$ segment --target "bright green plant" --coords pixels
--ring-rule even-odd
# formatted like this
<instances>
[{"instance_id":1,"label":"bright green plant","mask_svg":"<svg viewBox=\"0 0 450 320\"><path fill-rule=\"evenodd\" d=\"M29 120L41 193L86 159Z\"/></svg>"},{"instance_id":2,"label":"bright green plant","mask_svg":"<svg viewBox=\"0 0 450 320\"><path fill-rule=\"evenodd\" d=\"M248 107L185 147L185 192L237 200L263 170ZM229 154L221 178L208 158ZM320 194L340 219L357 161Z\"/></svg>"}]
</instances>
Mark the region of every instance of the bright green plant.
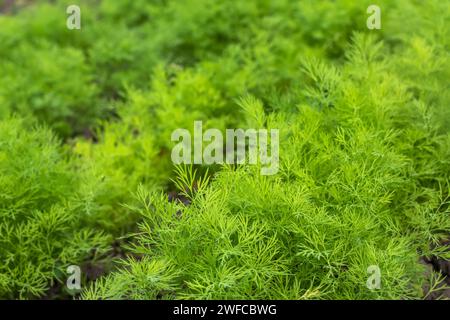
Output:
<instances>
[{"instance_id":1,"label":"bright green plant","mask_svg":"<svg viewBox=\"0 0 450 320\"><path fill-rule=\"evenodd\" d=\"M82 292L82 298L183 299L397 299L425 297L424 284L438 287L439 277L426 278L420 257L448 258L448 246L441 245L449 235L450 119L448 80L450 76L448 6L444 1L381 0L382 30L366 29L367 7L372 1L257 0L79 1L82 12L82 30L67 30L65 25L67 0L19 4L12 14L0 16L0 166L0 262L0 297L25 298L42 296L54 281L64 282L65 266L95 259L113 239L120 241L126 236L133 258L122 258L117 269ZM260 176L258 165L174 168L170 158L173 129L192 129L195 120L202 120L205 128L272 128L280 130L280 169L276 176ZM381 269L381 290L367 289L368 267L375 264ZM27 120L11 119L11 114L25 116ZM50 130L65 140L61 143ZM172 194L177 189L180 202Z\"/></svg>"},{"instance_id":2,"label":"bright green plant","mask_svg":"<svg viewBox=\"0 0 450 320\"><path fill-rule=\"evenodd\" d=\"M303 76L310 83L298 96L298 104L284 112L265 114L258 100L247 98L242 103L247 127L279 128L282 133L281 168L279 175L271 177L259 176L259 169L248 165L238 168L224 167L209 185L189 169L179 171L175 186L192 202L187 206L179 202L168 203L165 195L142 187L138 191L139 206L130 206L130 210L140 213L143 218L133 251L146 257L143 261L127 260L125 268L96 283L84 294L84 298L143 299L169 298L218 299L292 299L315 298L340 299L395 299L423 297L424 270L419 261L420 255L449 258L443 247L437 247L449 232L449 178L450 130L442 122L439 108L425 107L431 93L427 87L419 89L419 95L410 95L411 78L389 65L400 67L403 56L390 57L382 43L361 34L355 34L352 45L347 49L347 62L341 68L313 59L306 59L303 65ZM377 265L382 271L382 286L380 290L370 290L366 287L367 267ZM435 78L436 91L442 90L446 80ZM406 43L404 50L411 56L410 47Z\"/></svg>"},{"instance_id":3,"label":"bright green plant","mask_svg":"<svg viewBox=\"0 0 450 320\"><path fill-rule=\"evenodd\" d=\"M22 120L14 119L0 121L0 235L0 262L0 298L29 298L43 295L52 283L59 277L59 281L65 282L67 265L78 264L88 257L101 255L105 251L110 240L106 235L85 223L89 199L85 199L78 189L81 185L80 179L74 171L58 141L48 129L38 128L27 130Z\"/></svg>"}]
</instances>

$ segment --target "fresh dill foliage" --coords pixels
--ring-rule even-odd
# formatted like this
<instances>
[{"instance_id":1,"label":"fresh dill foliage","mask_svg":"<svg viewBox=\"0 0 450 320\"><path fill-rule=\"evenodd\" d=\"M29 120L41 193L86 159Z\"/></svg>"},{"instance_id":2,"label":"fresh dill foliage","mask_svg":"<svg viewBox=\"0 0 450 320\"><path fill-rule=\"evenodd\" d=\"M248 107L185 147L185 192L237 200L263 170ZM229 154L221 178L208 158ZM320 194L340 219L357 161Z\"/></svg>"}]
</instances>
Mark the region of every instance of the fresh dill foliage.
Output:
<instances>
[{"instance_id":1,"label":"fresh dill foliage","mask_svg":"<svg viewBox=\"0 0 450 320\"><path fill-rule=\"evenodd\" d=\"M114 266L113 271L88 284L83 281L81 299L425 299L444 287L440 274L426 271L421 259L449 259L450 222L450 58L450 8L445 1L380 0L382 26L379 31L366 28L367 8L373 1L247 0L153 0L77 1L81 9L81 30L66 29L66 8L72 0L18 2L0 12L0 298L26 299L47 296L51 287L64 291L68 265L95 264L100 256ZM194 121L202 121L205 130L235 128L278 129L280 134L279 172L272 176L260 176L260 164L175 166L171 160L171 132L184 127L192 134ZM369 266L379 267L382 287L372 290L367 287Z\"/></svg>"},{"instance_id":2,"label":"fresh dill foliage","mask_svg":"<svg viewBox=\"0 0 450 320\"><path fill-rule=\"evenodd\" d=\"M86 208L90 205L88 197L77 189L81 186L80 175L71 169L71 163L59 142L51 131L45 128L38 127L27 129L23 121L13 118L0 122L0 259L0 296L8 298L27 298L43 295L52 281L64 281L67 265L80 263L92 255L100 255L107 250L110 240L108 236L88 223L86 217L90 214Z\"/></svg>"}]
</instances>

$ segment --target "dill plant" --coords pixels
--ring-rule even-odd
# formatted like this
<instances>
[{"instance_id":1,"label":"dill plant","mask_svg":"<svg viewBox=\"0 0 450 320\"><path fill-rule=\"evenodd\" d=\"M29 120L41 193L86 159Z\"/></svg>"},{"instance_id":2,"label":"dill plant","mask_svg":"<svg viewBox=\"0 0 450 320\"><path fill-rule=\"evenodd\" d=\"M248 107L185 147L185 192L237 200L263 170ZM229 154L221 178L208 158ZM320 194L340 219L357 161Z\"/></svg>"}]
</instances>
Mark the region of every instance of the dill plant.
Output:
<instances>
[{"instance_id":1,"label":"dill plant","mask_svg":"<svg viewBox=\"0 0 450 320\"><path fill-rule=\"evenodd\" d=\"M127 236L132 257L122 258L115 271L93 283L81 293L84 299L403 299L428 297L423 285L437 289L443 279L434 274L427 280L419 257L449 258L447 246L441 244L449 235L450 120L449 97L449 6L441 1L379 0L382 11L382 30L366 30L366 8L372 1L232 1L185 0L181 1L78 1L82 9L82 32L72 32L65 28L65 8L71 1L59 0L29 4L12 15L0 15L0 234L0 298L33 298L43 296L52 284L65 281L65 266L93 260L115 240ZM272 177L259 176L260 168L251 165L190 168L172 167L170 133L177 128L192 128L193 121L201 119L207 128L269 128L280 129L280 172ZM379 265L381 272L381 290L369 290L366 286L368 266ZM188 202L168 201L167 192L176 189Z\"/></svg>"},{"instance_id":2,"label":"dill plant","mask_svg":"<svg viewBox=\"0 0 450 320\"><path fill-rule=\"evenodd\" d=\"M409 75L395 72L388 66L404 59L403 55L390 56L382 42L362 34L355 34L346 54L347 62L339 68L315 59L304 60L303 75L310 83L301 94L311 104L298 103L295 112L266 113L257 99L248 96L242 102L247 125L264 125L268 128L279 128L282 135L280 174L272 177L260 176L253 166L222 167L209 184L191 168L179 168L175 186L190 200L190 206L175 202L168 203L165 194L142 187L135 194L141 205L128 208L141 214L143 218L133 251L145 257L141 261L127 259L124 268L99 281L82 294L87 299L155 299L159 298L200 299L407 299L424 297L424 267L419 261L419 256L439 256L448 260L448 252L436 246L449 235L449 131L434 110L426 107L427 88L418 97L409 93ZM382 288L372 291L366 288L367 268L376 264L382 271ZM443 281L437 277L430 281Z\"/></svg>"},{"instance_id":3,"label":"dill plant","mask_svg":"<svg viewBox=\"0 0 450 320\"><path fill-rule=\"evenodd\" d=\"M100 255L106 251L110 239L108 235L86 222L86 216L90 213L85 209L89 204L89 199L77 189L81 181L58 141L49 129L38 127L29 130L30 124L15 117L0 122L0 261L0 298L32 298L44 295L52 283L59 281L65 282L65 271L68 265L80 263L92 255Z\"/></svg>"}]
</instances>

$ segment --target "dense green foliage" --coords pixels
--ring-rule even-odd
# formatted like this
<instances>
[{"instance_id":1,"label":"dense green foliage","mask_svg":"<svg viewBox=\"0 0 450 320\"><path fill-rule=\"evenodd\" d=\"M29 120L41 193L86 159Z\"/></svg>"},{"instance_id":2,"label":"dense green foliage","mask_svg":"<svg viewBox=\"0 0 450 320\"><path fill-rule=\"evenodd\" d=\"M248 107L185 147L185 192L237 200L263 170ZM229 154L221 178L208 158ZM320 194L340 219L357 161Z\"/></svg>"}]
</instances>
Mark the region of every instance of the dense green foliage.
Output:
<instances>
[{"instance_id":1,"label":"dense green foliage","mask_svg":"<svg viewBox=\"0 0 450 320\"><path fill-rule=\"evenodd\" d=\"M49 130L41 128L27 130L23 122L16 119L10 119L0 122L0 235L0 296L5 297L17 296L22 298L36 296L45 293L50 281L57 275L64 278L65 270L73 261L79 261L93 254L99 254L107 249L110 239L102 231L90 226L88 215L92 214L90 199L83 193L82 176L75 173L58 142Z\"/></svg>"},{"instance_id":2,"label":"dense green foliage","mask_svg":"<svg viewBox=\"0 0 450 320\"><path fill-rule=\"evenodd\" d=\"M87 299L382 299L424 298L423 284L439 281L437 274L428 279L418 258L434 256L449 259L448 248L440 244L450 234L450 95L447 81L450 77L450 8L445 1L378 1L382 11L382 30L366 29L367 8L373 1L207 0L157 1L85 1L78 1L82 14L82 30L67 30L65 7L73 1L35 2L0 17L0 297L27 298L43 296L54 281L64 283L66 266L94 259L112 247L113 240L127 236L129 257L123 257L114 271L86 287L81 296ZM170 160L172 130L179 128L193 129L193 121L201 119L208 128L275 128L280 130L280 171L274 176L260 176L258 166L175 167ZM369 265L380 266L382 289L370 290L366 287ZM176 190L190 201L168 201L167 192Z\"/></svg>"}]
</instances>

